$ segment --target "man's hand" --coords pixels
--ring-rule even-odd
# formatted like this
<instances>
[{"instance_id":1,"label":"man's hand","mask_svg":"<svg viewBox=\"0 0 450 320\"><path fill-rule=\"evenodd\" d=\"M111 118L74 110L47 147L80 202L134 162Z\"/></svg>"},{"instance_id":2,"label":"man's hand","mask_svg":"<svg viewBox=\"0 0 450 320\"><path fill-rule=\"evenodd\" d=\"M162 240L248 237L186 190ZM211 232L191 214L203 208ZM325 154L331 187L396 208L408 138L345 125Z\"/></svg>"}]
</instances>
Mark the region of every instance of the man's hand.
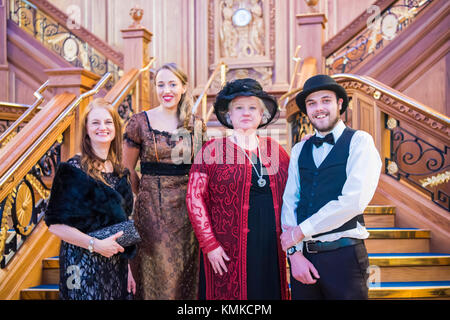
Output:
<instances>
[{"instance_id":1,"label":"man's hand","mask_svg":"<svg viewBox=\"0 0 450 320\"><path fill-rule=\"evenodd\" d=\"M289 248L295 245L301 241L304 237L303 233L300 227L301 226L289 226L283 225L283 229L286 230L280 235L282 249L285 251Z\"/></svg>"},{"instance_id":2,"label":"man's hand","mask_svg":"<svg viewBox=\"0 0 450 320\"><path fill-rule=\"evenodd\" d=\"M314 284L320 277L318 272L310 261L303 256L302 252L297 252L289 257L291 264L291 272L293 277L297 280L304 284Z\"/></svg>"}]
</instances>

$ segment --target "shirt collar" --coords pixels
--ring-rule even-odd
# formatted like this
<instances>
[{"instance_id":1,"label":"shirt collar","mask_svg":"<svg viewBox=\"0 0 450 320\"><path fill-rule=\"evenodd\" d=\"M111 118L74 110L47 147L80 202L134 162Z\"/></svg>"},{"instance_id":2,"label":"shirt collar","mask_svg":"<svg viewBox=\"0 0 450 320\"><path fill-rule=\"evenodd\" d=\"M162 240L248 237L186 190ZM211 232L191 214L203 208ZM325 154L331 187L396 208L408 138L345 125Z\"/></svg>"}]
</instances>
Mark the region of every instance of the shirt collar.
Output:
<instances>
[{"instance_id":1,"label":"shirt collar","mask_svg":"<svg viewBox=\"0 0 450 320\"><path fill-rule=\"evenodd\" d=\"M342 120L339 120L331 132L333 134L334 140L335 141L337 141L345 129L346 127ZM324 136L325 135L321 135L315 128L316 135L323 138Z\"/></svg>"}]
</instances>

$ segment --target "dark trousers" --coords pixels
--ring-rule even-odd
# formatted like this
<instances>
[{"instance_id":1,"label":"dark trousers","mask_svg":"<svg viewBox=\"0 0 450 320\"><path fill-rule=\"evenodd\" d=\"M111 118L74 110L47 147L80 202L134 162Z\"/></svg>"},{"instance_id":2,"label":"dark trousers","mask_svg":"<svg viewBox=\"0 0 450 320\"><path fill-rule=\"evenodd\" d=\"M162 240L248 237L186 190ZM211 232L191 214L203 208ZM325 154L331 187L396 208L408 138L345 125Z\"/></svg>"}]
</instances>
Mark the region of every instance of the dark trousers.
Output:
<instances>
[{"instance_id":1,"label":"dark trousers","mask_svg":"<svg viewBox=\"0 0 450 320\"><path fill-rule=\"evenodd\" d=\"M290 274L291 292L292 300L320 300L325 299L344 300L348 299L357 300L363 300L368 299L368 291L367 282L368 276L367 269L369 265L367 252L364 244L340 248L336 250L317 253L308 253L304 249L303 254L314 266L317 270L320 277L315 284L304 284L296 280Z\"/></svg>"}]
</instances>

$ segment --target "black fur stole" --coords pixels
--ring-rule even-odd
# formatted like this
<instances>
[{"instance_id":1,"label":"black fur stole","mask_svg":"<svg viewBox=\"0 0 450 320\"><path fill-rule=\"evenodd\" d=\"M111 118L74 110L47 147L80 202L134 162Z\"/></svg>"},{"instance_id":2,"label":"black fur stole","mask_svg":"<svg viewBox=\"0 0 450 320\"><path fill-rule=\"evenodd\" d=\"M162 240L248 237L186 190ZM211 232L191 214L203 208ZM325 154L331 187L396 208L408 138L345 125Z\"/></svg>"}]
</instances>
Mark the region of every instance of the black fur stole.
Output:
<instances>
[{"instance_id":1,"label":"black fur stole","mask_svg":"<svg viewBox=\"0 0 450 320\"><path fill-rule=\"evenodd\" d=\"M128 181L128 174L125 174L120 180L115 189L91 177L81 170L70 164L62 162L59 166L54 178L50 197L45 216L45 221L48 226L52 224L64 224L76 228L82 232L88 233L126 220L131 213L133 205L133 196L130 185Z\"/></svg>"}]
</instances>

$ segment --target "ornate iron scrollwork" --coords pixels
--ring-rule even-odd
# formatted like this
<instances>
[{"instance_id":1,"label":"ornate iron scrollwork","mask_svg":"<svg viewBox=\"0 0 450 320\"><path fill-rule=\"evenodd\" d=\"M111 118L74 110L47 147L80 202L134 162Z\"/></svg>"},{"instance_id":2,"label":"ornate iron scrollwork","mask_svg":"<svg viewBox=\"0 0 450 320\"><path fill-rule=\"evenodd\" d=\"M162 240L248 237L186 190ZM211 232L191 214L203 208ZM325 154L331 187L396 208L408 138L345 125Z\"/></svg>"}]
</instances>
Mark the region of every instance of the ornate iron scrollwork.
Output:
<instances>
[{"instance_id":1,"label":"ornate iron scrollwork","mask_svg":"<svg viewBox=\"0 0 450 320\"><path fill-rule=\"evenodd\" d=\"M25 179L23 179L16 188L16 192L13 193L13 201L11 211L11 217L13 222L13 226L16 232L21 235L26 236L30 234L37 222L35 207L35 199L34 195L33 188L29 182Z\"/></svg>"},{"instance_id":2,"label":"ornate iron scrollwork","mask_svg":"<svg viewBox=\"0 0 450 320\"><path fill-rule=\"evenodd\" d=\"M3 269L12 258L28 235L32 232L37 224L43 217L49 196L50 196L50 190L44 182L44 177L49 177L53 176L61 159L60 153L62 141L57 141L17 185L13 190L0 204L0 265ZM8 217L10 217L13 225L14 230L12 236L8 236Z\"/></svg>"},{"instance_id":3,"label":"ornate iron scrollwork","mask_svg":"<svg viewBox=\"0 0 450 320\"><path fill-rule=\"evenodd\" d=\"M55 21L28 2L21 0L15 0L10 9L10 20L26 31L48 48L52 50L74 66L89 70L101 76L108 72L112 73L113 77L112 83L109 83L106 87L111 87L113 83L119 79L121 71L120 68L75 35L69 29Z\"/></svg>"},{"instance_id":4,"label":"ornate iron scrollwork","mask_svg":"<svg viewBox=\"0 0 450 320\"><path fill-rule=\"evenodd\" d=\"M326 59L326 67L328 74L345 73L349 73L362 62L374 55L396 37L400 32L410 25L413 20L426 6L430 4L433 0L420 1L414 0L399 0L384 11L381 16L370 23L368 21L368 26L351 40L346 46L339 49Z\"/></svg>"},{"instance_id":5,"label":"ornate iron scrollwork","mask_svg":"<svg viewBox=\"0 0 450 320\"><path fill-rule=\"evenodd\" d=\"M129 121L134 112L132 104L132 99L133 93L129 93L118 107L118 113L123 122L124 126Z\"/></svg>"},{"instance_id":6,"label":"ornate iron scrollwork","mask_svg":"<svg viewBox=\"0 0 450 320\"><path fill-rule=\"evenodd\" d=\"M448 156L449 146L445 146L443 150L420 138L404 128L402 128L398 120L396 126L392 126L393 120L386 120L386 129L390 130L391 140L390 148L391 152L390 158L385 158L385 173L397 180L404 179L430 196L431 200L443 208L450 211L449 184L447 183L436 185L425 185L420 181L425 177L444 172L450 168L450 163ZM396 170L393 170L394 166Z\"/></svg>"}]
</instances>

